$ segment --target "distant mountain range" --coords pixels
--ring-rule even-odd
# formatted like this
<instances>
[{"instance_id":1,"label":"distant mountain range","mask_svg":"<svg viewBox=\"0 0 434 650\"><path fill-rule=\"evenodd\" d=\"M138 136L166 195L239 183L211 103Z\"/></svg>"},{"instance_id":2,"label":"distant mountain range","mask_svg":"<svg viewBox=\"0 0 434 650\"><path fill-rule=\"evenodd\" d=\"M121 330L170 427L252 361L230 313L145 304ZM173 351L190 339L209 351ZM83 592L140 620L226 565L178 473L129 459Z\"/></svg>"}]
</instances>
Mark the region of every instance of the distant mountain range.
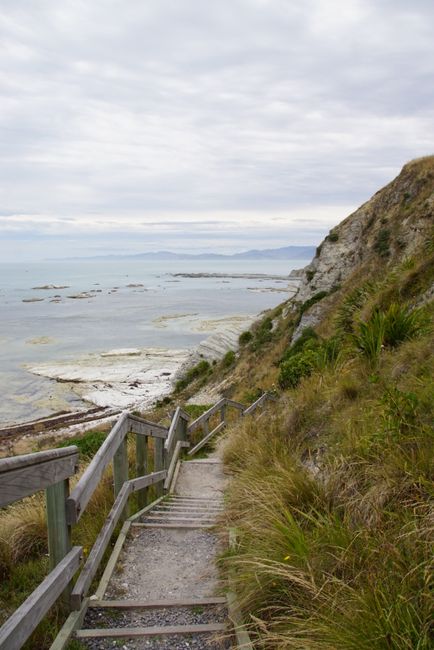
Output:
<instances>
[{"instance_id":1,"label":"distant mountain range","mask_svg":"<svg viewBox=\"0 0 434 650\"><path fill-rule=\"evenodd\" d=\"M212 253L193 254L175 253L167 251L151 252L135 254L115 255L104 255L89 257L82 257L68 258L75 260L114 260L118 259L167 261L168 260L193 260L233 259L248 260L271 259L278 260L311 259L315 252L315 246L288 246L283 248L258 250L250 250L243 252L229 255Z\"/></svg>"}]
</instances>

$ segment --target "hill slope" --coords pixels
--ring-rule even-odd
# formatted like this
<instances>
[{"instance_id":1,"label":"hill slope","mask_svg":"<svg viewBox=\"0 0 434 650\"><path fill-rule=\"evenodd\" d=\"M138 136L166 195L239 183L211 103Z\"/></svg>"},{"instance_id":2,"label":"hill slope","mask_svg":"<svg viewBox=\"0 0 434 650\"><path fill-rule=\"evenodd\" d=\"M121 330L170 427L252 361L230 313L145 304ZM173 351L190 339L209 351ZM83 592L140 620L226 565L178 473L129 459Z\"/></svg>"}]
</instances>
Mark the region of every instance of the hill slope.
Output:
<instances>
[{"instance_id":1,"label":"hill slope","mask_svg":"<svg viewBox=\"0 0 434 650\"><path fill-rule=\"evenodd\" d=\"M228 431L224 444L225 460L234 473L228 501L228 524L237 529L238 547L228 560L253 638L259 648L345 650L427 649L434 646L431 622L432 602L432 516L434 391L433 358L434 231L433 227L434 161L433 157L410 162L396 179L332 231L304 273L297 300L284 303L242 336L239 358L230 357L211 372L207 384L229 396L252 400L262 389L275 389L279 399L260 419L245 419Z\"/></svg>"}]
</instances>

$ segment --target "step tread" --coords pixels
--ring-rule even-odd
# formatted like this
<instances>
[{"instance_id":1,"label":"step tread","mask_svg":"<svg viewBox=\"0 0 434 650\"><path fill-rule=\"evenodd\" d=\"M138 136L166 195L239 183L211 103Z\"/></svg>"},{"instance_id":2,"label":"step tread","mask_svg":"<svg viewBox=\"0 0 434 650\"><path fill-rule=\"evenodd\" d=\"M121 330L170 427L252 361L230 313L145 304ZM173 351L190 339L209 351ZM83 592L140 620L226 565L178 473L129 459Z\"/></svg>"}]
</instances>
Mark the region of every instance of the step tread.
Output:
<instances>
[{"instance_id":1,"label":"step tread","mask_svg":"<svg viewBox=\"0 0 434 650\"><path fill-rule=\"evenodd\" d=\"M198 598L178 600L115 600L90 600L89 604L89 608L142 609L181 607L191 607L227 604L227 597L211 597L209 598Z\"/></svg>"},{"instance_id":2,"label":"step tread","mask_svg":"<svg viewBox=\"0 0 434 650\"><path fill-rule=\"evenodd\" d=\"M101 638L108 637L123 638L166 635L207 633L214 632L223 631L227 629L227 625L220 623L214 623L210 624L201 624L187 625L165 626L141 627L107 628L85 629L76 630L75 634L77 638Z\"/></svg>"}]
</instances>

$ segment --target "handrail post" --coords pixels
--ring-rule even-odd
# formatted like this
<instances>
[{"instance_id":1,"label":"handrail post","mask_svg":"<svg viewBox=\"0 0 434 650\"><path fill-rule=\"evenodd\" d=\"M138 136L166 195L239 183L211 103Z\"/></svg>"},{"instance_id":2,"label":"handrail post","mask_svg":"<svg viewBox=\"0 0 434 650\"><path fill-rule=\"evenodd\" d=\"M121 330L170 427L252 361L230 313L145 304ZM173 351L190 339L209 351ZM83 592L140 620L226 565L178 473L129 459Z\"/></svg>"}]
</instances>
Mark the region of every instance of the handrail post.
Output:
<instances>
[{"instance_id":1,"label":"handrail post","mask_svg":"<svg viewBox=\"0 0 434 650\"><path fill-rule=\"evenodd\" d=\"M154 438L154 472L162 471L164 469L164 440L160 438ZM162 483L158 483L155 487L156 493L156 498L162 496L164 492L164 488Z\"/></svg>"},{"instance_id":2,"label":"handrail post","mask_svg":"<svg viewBox=\"0 0 434 650\"><path fill-rule=\"evenodd\" d=\"M69 495L69 479L64 479L46 488L46 502L47 524L50 570L54 569L61 561L72 549L71 536L71 526L67 525L66 504L66 500ZM69 605L72 583L70 583L62 594L62 599L63 605L69 609Z\"/></svg>"},{"instance_id":3,"label":"handrail post","mask_svg":"<svg viewBox=\"0 0 434 650\"><path fill-rule=\"evenodd\" d=\"M123 486L128 480L128 462L127 441L127 437L125 436L114 455L113 462L114 486L114 494L115 498L119 493ZM122 513L120 520L123 522L128 516L128 503Z\"/></svg>"},{"instance_id":4,"label":"handrail post","mask_svg":"<svg viewBox=\"0 0 434 650\"><path fill-rule=\"evenodd\" d=\"M136 474L138 477L146 475L147 471L148 457L148 436L140 435L136 435ZM137 504L139 510L147 505L147 496L148 488L144 488L137 492Z\"/></svg>"},{"instance_id":5,"label":"handrail post","mask_svg":"<svg viewBox=\"0 0 434 650\"><path fill-rule=\"evenodd\" d=\"M178 426L178 440L185 442L189 441L188 440L188 422L189 421L182 417L179 419Z\"/></svg>"}]
</instances>

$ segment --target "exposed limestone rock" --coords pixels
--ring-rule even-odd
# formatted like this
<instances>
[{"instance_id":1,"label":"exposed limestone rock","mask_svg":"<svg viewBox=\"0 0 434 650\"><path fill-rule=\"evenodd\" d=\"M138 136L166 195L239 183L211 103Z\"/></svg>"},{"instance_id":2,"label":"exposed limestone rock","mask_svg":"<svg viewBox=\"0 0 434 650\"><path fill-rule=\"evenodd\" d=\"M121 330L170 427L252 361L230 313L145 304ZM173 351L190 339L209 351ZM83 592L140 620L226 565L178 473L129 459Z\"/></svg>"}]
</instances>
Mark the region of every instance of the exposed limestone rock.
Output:
<instances>
[{"instance_id":1,"label":"exposed limestone rock","mask_svg":"<svg viewBox=\"0 0 434 650\"><path fill-rule=\"evenodd\" d=\"M434 211L434 155L413 161L405 165L398 177L369 200L331 231L318 248L316 255L308 266L291 274L298 274L301 278L300 288L295 297L296 303L303 303L320 292L330 292L346 281L357 269L377 268L380 258L386 267L407 256L411 256L428 238L433 225ZM304 328L310 326L315 327L320 321L327 302L322 301L315 304L304 313L292 339L297 340Z\"/></svg>"},{"instance_id":2,"label":"exposed limestone rock","mask_svg":"<svg viewBox=\"0 0 434 650\"><path fill-rule=\"evenodd\" d=\"M296 297L297 301L304 302L320 291L329 291L347 279L357 266L367 263L380 255L385 259L393 261L399 256L411 255L424 240L432 227L434 212L434 156L413 161L405 165L398 177L331 231L319 247L315 258L302 272L301 284Z\"/></svg>"}]
</instances>

